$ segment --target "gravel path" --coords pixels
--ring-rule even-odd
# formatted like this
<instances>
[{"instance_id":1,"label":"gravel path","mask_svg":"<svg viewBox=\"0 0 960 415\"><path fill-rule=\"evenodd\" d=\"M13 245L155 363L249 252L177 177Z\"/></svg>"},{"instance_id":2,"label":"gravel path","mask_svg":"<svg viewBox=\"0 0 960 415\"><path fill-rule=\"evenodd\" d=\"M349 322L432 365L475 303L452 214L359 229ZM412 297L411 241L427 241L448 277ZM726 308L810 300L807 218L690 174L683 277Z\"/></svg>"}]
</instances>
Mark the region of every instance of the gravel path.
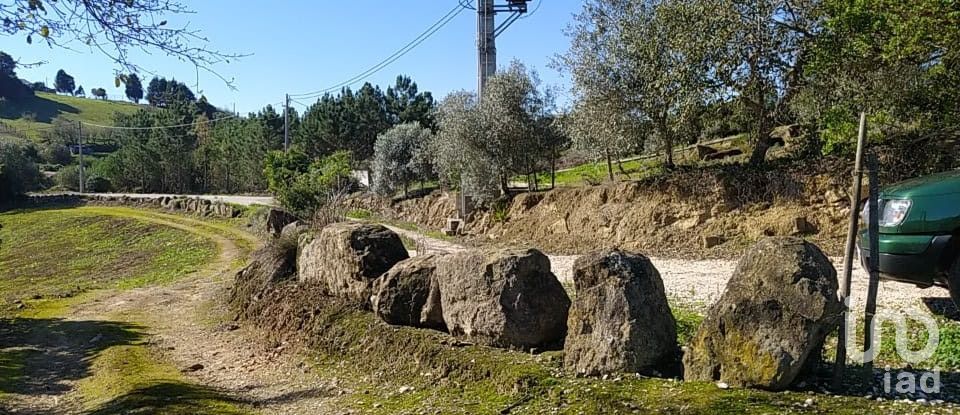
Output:
<instances>
[{"instance_id":1,"label":"gravel path","mask_svg":"<svg viewBox=\"0 0 960 415\"><path fill-rule=\"evenodd\" d=\"M728 260L688 260L660 258L652 257L651 260L661 274L667 295L689 307L703 311L721 296L728 280L736 268L736 261ZM894 282L881 282L878 297L878 309L891 311L913 309L930 314L930 308L949 306L950 300L947 290L939 287L921 289L912 285ZM425 236L414 231L387 226L399 234L415 240L428 251L449 253L468 249L461 245ZM862 302L866 294L868 278L867 273L856 263L853 269L851 292L851 306L856 310L862 309ZM554 272L563 284L572 285L572 267L578 255L548 255ZM830 258L838 270L838 278L841 274L842 258Z\"/></svg>"},{"instance_id":2,"label":"gravel path","mask_svg":"<svg viewBox=\"0 0 960 415\"><path fill-rule=\"evenodd\" d=\"M142 199L149 200L158 199L166 197L175 198L192 198L208 200L212 202L221 202L235 204L244 206L259 205L264 205L268 206L277 205L273 197L267 196L224 195L188 195L166 194L125 193L84 193L84 195L91 196L118 197L127 197L133 199ZM60 192L58 193L35 193L29 195L37 197L72 195L82 195L77 192Z\"/></svg>"}]
</instances>

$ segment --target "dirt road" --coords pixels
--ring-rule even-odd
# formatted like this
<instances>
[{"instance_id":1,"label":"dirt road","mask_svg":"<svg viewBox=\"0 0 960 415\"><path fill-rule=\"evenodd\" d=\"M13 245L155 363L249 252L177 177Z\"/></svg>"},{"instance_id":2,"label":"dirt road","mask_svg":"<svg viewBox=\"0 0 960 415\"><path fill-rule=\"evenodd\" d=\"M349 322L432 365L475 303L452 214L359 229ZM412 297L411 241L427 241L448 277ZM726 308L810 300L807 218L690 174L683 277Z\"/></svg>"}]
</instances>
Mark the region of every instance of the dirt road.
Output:
<instances>
[{"instance_id":1,"label":"dirt road","mask_svg":"<svg viewBox=\"0 0 960 415\"><path fill-rule=\"evenodd\" d=\"M185 217L124 208L84 207L90 213L121 216L180 229L209 238L218 245L218 257L201 270L170 285L154 286L122 291L106 291L97 293L92 301L75 304L59 317L60 327L72 327L78 324L94 328L82 335L59 336L49 331L34 334L45 339L41 344L43 355L31 360L25 369L25 381L38 384L27 393L5 395L0 412L32 414L61 414L84 413L87 397L78 393L78 384L96 373L90 373L88 360L103 350L94 346L104 338L105 327L126 327L142 333L142 343L163 363L186 371L187 379L241 404L267 414L293 414L317 412L335 389L309 372L304 364L294 356L251 342L245 330L225 321L222 297L231 283L234 273L257 241L252 236L232 228Z\"/></svg>"}]
</instances>

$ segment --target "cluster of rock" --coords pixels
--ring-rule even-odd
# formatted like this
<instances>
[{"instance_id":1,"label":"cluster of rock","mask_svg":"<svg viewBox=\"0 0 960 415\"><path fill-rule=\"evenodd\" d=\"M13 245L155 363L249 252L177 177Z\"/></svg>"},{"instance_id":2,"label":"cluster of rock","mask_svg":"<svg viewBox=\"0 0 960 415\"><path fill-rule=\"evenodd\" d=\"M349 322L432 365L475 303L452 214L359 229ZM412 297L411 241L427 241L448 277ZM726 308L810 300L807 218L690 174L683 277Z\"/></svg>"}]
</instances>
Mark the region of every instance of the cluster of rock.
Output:
<instances>
[{"instance_id":1,"label":"cluster of rock","mask_svg":"<svg viewBox=\"0 0 960 415\"><path fill-rule=\"evenodd\" d=\"M122 196L93 195L82 196L89 203L93 203L109 205L116 205L159 208L174 211L192 213L198 216L232 218L242 215L242 209L226 203L199 198L187 197L173 197L149 198Z\"/></svg>"},{"instance_id":2,"label":"cluster of rock","mask_svg":"<svg viewBox=\"0 0 960 415\"><path fill-rule=\"evenodd\" d=\"M621 373L682 374L687 380L720 381L735 386L783 389L791 384L821 348L825 338L838 324L841 306L836 298L836 272L819 248L796 237L767 238L751 248L741 260L720 301L713 305L684 354L677 342L677 327L658 271L646 256L614 249L602 250L580 257L574 264L573 277L577 295L572 301L551 269L550 260L536 249L476 250L409 257L398 235L383 226L357 223L335 223L318 230L299 233L295 265L299 282L314 287L324 294L365 305L387 324L442 330L474 344L524 350L563 347L565 370L580 377ZM263 264L251 264L237 279L255 271L262 274ZM269 257L277 266L292 267L282 256Z\"/></svg>"}]
</instances>

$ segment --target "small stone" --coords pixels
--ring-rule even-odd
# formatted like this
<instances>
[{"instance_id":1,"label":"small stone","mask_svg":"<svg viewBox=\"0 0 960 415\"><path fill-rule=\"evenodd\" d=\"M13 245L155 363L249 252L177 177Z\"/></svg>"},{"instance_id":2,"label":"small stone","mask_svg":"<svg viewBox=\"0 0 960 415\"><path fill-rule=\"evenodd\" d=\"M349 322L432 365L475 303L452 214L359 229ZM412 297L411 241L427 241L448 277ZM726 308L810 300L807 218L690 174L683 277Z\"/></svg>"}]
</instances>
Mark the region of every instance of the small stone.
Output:
<instances>
[{"instance_id":1,"label":"small stone","mask_svg":"<svg viewBox=\"0 0 960 415\"><path fill-rule=\"evenodd\" d=\"M723 382L717 382L716 385L719 389L729 389L729 385L727 383Z\"/></svg>"},{"instance_id":2,"label":"small stone","mask_svg":"<svg viewBox=\"0 0 960 415\"><path fill-rule=\"evenodd\" d=\"M203 370L205 366L202 364L198 363L193 365L192 365L182 370L186 373L195 372L201 370Z\"/></svg>"},{"instance_id":3,"label":"small stone","mask_svg":"<svg viewBox=\"0 0 960 415\"><path fill-rule=\"evenodd\" d=\"M410 392L414 390L414 387L410 386L403 386L399 388L399 393L403 394L404 393Z\"/></svg>"},{"instance_id":4,"label":"small stone","mask_svg":"<svg viewBox=\"0 0 960 415\"><path fill-rule=\"evenodd\" d=\"M815 402L813 398L807 398L804 402L804 406L807 407L814 405Z\"/></svg>"}]
</instances>

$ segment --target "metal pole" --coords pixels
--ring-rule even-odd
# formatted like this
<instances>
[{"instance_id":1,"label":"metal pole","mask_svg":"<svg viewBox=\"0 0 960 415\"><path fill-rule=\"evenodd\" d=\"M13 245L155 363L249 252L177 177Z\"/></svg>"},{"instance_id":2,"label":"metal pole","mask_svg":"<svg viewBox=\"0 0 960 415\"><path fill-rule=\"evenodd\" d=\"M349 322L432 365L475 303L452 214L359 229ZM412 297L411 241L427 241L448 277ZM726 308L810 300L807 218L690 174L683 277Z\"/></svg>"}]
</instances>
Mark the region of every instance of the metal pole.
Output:
<instances>
[{"instance_id":1,"label":"metal pole","mask_svg":"<svg viewBox=\"0 0 960 415\"><path fill-rule=\"evenodd\" d=\"M78 121L78 129L77 127L78 135L78 139L79 147L78 145L79 161L79 192L82 194L85 190L84 170L83 153L82 121Z\"/></svg>"},{"instance_id":2,"label":"metal pole","mask_svg":"<svg viewBox=\"0 0 960 415\"><path fill-rule=\"evenodd\" d=\"M479 66L478 75L478 96L482 100L484 88L488 77L496 73L497 63L495 33L495 19L494 0L479 0L478 9L478 62Z\"/></svg>"},{"instance_id":3,"label":"metal pole","mask_svg":"<svg viewBox=\"0 0 960 415\"><path fill-rule=\"evenodd\" d=\"M850 215L844 260L843 275L840 282L839 299L843 308L838 333L838 340L833 381L833 388L838 389L842 381L843 373L845 368L847 352L846 348L847 330L848 301L850 294L850 287L852 275L852 268L853 258L856 247L856 241L859 219L859 204L861 196L863 155L866 139L866 112L861 112L860 116L857 149L853 174L854 181L850 203Z\"/></svg>"},{"instance_id":4,"label":"metal pole","mask_svg":"<svg viewBox=\"0 0 960 415\"><path fill-rule=\"evenodd\" d=\"M875 354L873 348L874 329L873 322L876 311L876 300L878 292L879 276L879 197L878 165L876 155L871 153L868 157L867 163L869 171L869 197L868 201L869 217L868 230L870 255L868 266L869 278L867 296L865 305L864 358L865 376L872 381L873 373L873 359Z\"/></svg>"},{"instance_id":5,"label":"metal pole","mask_svg":"<svg viewBox=\"0 0 960 415\"><path fill-rule=\"evenodd\" d=\"M289 94L285 94L284 119L284 151L287 151L289 147L289 116L288 118L290 99Z\"/></svg>"}]
</instances>

